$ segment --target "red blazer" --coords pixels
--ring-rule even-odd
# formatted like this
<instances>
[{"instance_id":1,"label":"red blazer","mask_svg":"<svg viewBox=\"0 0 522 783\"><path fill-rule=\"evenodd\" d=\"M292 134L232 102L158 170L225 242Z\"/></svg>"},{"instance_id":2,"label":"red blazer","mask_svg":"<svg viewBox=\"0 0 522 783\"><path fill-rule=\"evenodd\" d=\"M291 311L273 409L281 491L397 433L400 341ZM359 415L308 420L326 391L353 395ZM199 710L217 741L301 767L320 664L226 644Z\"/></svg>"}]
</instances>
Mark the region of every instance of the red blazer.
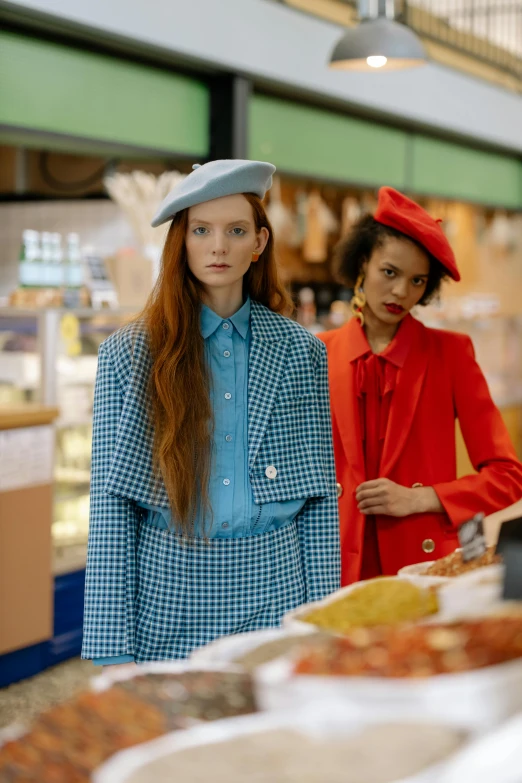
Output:
<instances>
[{"instance_id":1,"label":"red blazer","mask_svg":"<svg viewBox=\"0 0 522 783\"><path fill-rule=\"evenodd\" d=\"M458 546L456 527L478 512L491 513L514 503L522 497L522 466L518 460L501 416L491 398L486 381L475 359L471 339L465 335L427 328L412 318L411 346L403 367L399 370L392 400L381 465L381 476L407 487L420 484L434 488L446 512L413 515L403 518L376 516L376 524L381 562L384 574L394 574L405 565L446 556ZM354 361L357 357L354 347L358 322L353 319L341 328L319 335L327 347L336 469L340 495L339 501L342 561L342 584L347 585L359 579L365 517L357 509L354 490L366 479L355 385ZM458 418L471 461L478 473L457 479L455 422Z\"/></svg>"}]
</instances>

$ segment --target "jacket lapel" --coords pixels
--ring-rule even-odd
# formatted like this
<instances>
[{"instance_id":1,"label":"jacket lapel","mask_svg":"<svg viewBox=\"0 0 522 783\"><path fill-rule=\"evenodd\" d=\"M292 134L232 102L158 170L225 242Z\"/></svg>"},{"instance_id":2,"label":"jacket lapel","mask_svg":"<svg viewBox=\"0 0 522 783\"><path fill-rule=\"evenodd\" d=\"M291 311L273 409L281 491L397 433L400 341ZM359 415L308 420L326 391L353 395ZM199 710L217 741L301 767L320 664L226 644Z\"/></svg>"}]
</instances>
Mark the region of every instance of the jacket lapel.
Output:
<instances>
[{"instance_id":1,"label":"jacket lapel","mask_svg":"<svg viewBox=\"0 0 522 783\"><path fill-rule=\"evenodd\" d=\"M248 433L249 449L249 469L252 470L258 451L269 422L272 409L276 398L284 368L288 345L288 339L274 314L252 299L251 321L252 338L249 361L249 379L248 383L249 401Z\"/></svg>"},{"instance_id":2,"label":"jacket lapel","mask_svg":"<svg viewBox=\"0 0 522 783\"><path fill-rule=\"evenodd\" d=\"M403 367L399 371L391 405L389 418L381 463L381 475L385 477L389 475L401 454L409 434L421 395L427 369L429 352L428 347L428 333L424 326L411 317L408 324L410 348Z\"/></svg>"}]
</instances>

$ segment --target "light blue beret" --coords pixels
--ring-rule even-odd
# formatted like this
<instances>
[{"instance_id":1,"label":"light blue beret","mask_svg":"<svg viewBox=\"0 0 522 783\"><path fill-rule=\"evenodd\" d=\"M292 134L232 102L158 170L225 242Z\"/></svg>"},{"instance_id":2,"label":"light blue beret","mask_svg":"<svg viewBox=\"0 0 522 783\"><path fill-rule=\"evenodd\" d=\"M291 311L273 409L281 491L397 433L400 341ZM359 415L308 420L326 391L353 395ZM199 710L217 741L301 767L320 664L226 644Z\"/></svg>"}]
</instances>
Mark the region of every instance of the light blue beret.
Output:
<instances>
[{"instance_id":1,"label":"light blue beret","mask_svg":"<svg viewBox=\"0 0 522 783\"><path fill-rule=\"evenodd\" d=\"M272 185L272 176L276 169L272 164L266 162L243 160L217 160L201 165L195 165L192 172L179 183L164 199L152 221L151 226L156 227L170 220L179 212L192 206L226 196L244 193L254 193L262 199Z\"/></svg>"}]
</instances>

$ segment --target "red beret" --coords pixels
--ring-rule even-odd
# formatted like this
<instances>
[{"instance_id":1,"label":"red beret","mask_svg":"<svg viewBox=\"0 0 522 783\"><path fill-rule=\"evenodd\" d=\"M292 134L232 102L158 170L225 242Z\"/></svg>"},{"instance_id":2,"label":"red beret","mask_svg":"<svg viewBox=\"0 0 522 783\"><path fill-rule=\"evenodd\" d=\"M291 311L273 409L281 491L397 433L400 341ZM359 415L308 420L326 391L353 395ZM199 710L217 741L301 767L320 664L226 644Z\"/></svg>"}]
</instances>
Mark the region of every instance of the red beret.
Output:
<instances>
[{"instance_id":1,"label":"red beret","mask_svg":"<svg viewBox=\"0 0 522 783\"><path fill-rule=\"evenodd\" d=\"M441 227L440 222L436 221L419 205L391 187L383 187L379 189L377 209L373 217L376 221L394 229L413 239L421 245L444 266L452 279L459 281L460 277L454 253Z\"/></svg>"}]
</instances>

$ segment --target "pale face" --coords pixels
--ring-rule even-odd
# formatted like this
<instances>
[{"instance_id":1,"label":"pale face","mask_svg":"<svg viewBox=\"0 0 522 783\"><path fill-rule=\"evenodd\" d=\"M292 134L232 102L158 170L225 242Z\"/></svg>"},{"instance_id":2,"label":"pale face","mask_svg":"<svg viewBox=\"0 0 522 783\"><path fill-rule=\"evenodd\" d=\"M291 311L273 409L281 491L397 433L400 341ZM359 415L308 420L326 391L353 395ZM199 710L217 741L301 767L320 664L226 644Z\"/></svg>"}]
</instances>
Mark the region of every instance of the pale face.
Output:
<instances>
[{"instance_id":1,"label":"pale face","mask_svg":"<svg viewBox=\"0 0 522 783\"><path fill-rule=\"evenodd\" d=\"M254 259L254 254L261 255L270 235L265 227L258 233L256 229L251 205L243 195L239 194L216 199L189 208L186 244L188 265L192 273L200 282L207 293L216 293L219 288L223 294L227 289L232 293L241 289L243 278Z\"/></svg>"},{"instance_id":2,"label":"pale face","mask_svg":"<svg viewBox=\"0 0 522 783\"><path fill-rule=\"evenodd\" d=\"M398 324L422 298L425 292L430 268L429 256L415 244L405 239L388 237L382 246L376 249L369 260L363 266L365 278L363 287L367 302L366 306L377 319L388 325Z\"/></svg>"}]
</instances>

